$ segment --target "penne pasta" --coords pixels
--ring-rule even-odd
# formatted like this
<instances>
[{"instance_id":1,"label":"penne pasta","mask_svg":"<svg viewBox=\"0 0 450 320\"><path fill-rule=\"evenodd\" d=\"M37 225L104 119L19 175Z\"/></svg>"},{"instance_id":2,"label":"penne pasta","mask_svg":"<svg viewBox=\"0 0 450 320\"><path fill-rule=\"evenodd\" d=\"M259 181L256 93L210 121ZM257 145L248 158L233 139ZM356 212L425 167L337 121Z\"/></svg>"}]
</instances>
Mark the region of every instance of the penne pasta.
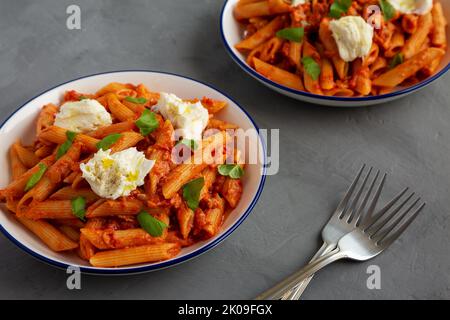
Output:
<instances>
[{"instance_id":1,"label":"penne pasta","mask_svg":"<svg viewBox=\"0 0 450 320\"><path fill-rule=\"evenodd\" d=\"M382 87L394 87L398 85L408 78L412 76L421 69L429 64L434 60L442 58L446 51L436 48L429 48L419 53L410 59L403 63L388 71L376 78L373 82L374 85Z\"/></svg>"},{"instance_id":2,"label":"penne pasta","mask_svg":"<svg viewBox=\"0 0 450 320\"><path fill-rule=\"evenodd\" d=\"M180 245L176 243L164 243L162 244L154 244L135 247L113 250L99 252L92 256L89 261L93 266L100 267L116 267L134 264L150 262L155 262L169 259L174 256L177 255L180 250Z\"/></svg>"},{"instance_id":3,"label":"penne pasta","mask_svg":"<svg viewBox=\"0 0 450 320\"><path fill-rule=\"evenodd\" d=\"M16 218L28 229L32 232L44 242L48 247L57 252L61 251L65 251L72 250L78 247L78 244L65 235L60 231L49 223L42 220L38 220L36 221L24 218L18 217Z\"/></svg>"}]
</instances>

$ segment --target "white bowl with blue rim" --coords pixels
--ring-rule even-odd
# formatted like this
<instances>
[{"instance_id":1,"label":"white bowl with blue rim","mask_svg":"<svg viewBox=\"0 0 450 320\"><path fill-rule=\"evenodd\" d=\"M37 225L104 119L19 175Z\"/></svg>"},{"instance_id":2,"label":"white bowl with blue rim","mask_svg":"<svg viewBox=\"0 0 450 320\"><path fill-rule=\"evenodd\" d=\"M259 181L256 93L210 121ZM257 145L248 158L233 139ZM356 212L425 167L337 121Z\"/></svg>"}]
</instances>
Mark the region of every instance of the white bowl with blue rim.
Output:
<instances>
[{"instance_id":1,"label":"white bowl with blue rim","mask_svg":"<svg viewBox=\"0 0 450 320\"><path fill-rule=\"evenodd\" d=\"M450 50L448 50L435 74L414 85L406 87L399 87L393 92L386 94L374 96L360 97L338 97L318 95L303 91L293 89L277 83L265 77L257 72L247 64L245 56L234 47L238 43L242 40L243 32L243 27L234 17L233 10L239 0L225 0L221 13L220 22L220 29L222 40L228 53L235 62L247 73L266 86L280 93L295 99L315 104L339 107L348 107L365 106L383 103L401 98L424 88L444 75L450 68ZM441 1L447 21L450 21L450 1ZM448 43L450 43L450 29L447 30Z\"/></svg>"},{"instance_id":2,"label":"white bowl with blue rim","mask_svg":"<svg viewBox=\"0 0 450 320\"><path fill-rule=\"evenodd\" d=\"M228 102L228 106L218 114L217 118L236 124L243 129L259 130L256 124L249 114L236 102L224 93L206 84L184 76L154 71L139 70L137 71L121 71L97 74L84 77L61 84L33 98L17 109L0 127L0 168L9 168L8 152L10 146L19 139L25 144L32 143L36 136L35 131L35 125L38 114L43 105L50 103L58 104L66 90L74 90L86 93L93 93L110 82L117 82L138 84L143 83L153 91L171 92L183 98L200 98L204 96ZM172 266L193 258L213 248L226 238L246 219L258 200L264 186L266 157L263 143L258 135L260 147L258 151L259 160L257 164L247 164L243 178L243 194L238 206L230 213L224 222L220 232L212 238L182 249L179 255L169 260L155 263L148 263L116 268L100 268L91 266L88 262L81 259L74 253L57 253L48 248L44 243L17 221L4 205L0 205L0 231L17 246L36 258L51 265L62 268L73 266L79 267L82 272L94 274L130 274L146 272ZM0 188L6 187L11 180L9 169L0 176Z\"/></svg>"}]
</instances>

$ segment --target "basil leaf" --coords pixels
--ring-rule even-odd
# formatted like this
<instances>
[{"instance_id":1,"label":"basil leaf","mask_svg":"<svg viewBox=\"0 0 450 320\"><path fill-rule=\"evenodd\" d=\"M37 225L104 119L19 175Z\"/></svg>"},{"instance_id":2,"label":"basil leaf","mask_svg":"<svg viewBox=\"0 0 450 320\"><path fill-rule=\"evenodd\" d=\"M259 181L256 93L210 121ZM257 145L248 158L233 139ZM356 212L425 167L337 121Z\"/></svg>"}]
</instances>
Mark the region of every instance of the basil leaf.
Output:
<instances>
[{"instance_id":1,"label":"basil leaf","mask_svg":"<svg viewBox=\"0 0 450 320\"><path fill-rule=\"evenodd\" d=\"M66 154L70 147L71 147L74 140L76 136L76 133L71 131L66 131L66 135L67 139L64 143L59 146L56 153L56 159L62 158L61 157L65 154Z\"/></svg>"},{"instance_id":2,"label":"basil leaf","mask_svg":"<svg viewBox=\"0 0 450 320\"><path fill-rule=\"evenodd\" d=\"M120 138L121 138L122 135L118 133L114 133L116 134L111 134L102 139L101 141L96 144L97 149L107 150L108 149Z\"/></svg>"},{"instance_id":3,"label":"basil leaf","mask_svg":"<svg viewBox=\"0 0 450 320\"><path fill-rule=\"evenodd\" d=\"M398 65L402 64L404 62L404 58L403 54L399 53L397 53L391 60L389 64L389 68L392 69L396 67Z\"/></svg>"},{"instance_id":4,"label":"basil leaf","mask_svg":"<svg viewBox=\"0 0 450 320\"><path fill-rule=\"evenodd\" d=\"M146 211L142 211L138 214L137 219L141 227L148 233L152 236L155 237L161 236L164 230L164 229L168 227L165 223L155 218L147 212Z\"/></svg>"},{"instance_id":5,"label":"basil leaf","mask_svg":"<svg viewBox=\"0 0 450 320\"><path fill-rule=\"evenodd\" d=\"M47 169L47 166L43 163L39 163L38 168L39 166L39 170L30 177L26 184L24 191L27 192L37 184L43 176Z\"/></svg>"},{"instance_id":6,"label":"basil leaf","mask_svg":"<svg viewBox=\"0 0 450 320\"><path fill-rule=\"evenodd\" d=\"M331 5L330 10L330 16L336 19L339 19L342 15L347 13L348 9L350 8L352 4L352 0L335 0L333 4Z\"/></svg>"},{"instance_id":7,"label":"basil leaf","mask_svg":"<svg viewBox=\"0 0 450 320\"><path fill-rule=\"evenodd\" d=\"M191 139L183 139L179 141L178 140L177 144L183 144L187 146L192 150L196 150L198 148L198 144L195 140Z\"/></svg>"},{"instance_id":8,"label":"basil leaf","mask_svg":"<svg viewBox=\"0 0 450 320\"><path fill-rule=\"evenodd\" d=\"M319 64L311 57L305 57L303 58L302 59L302 63L304 67L305 72L309 75L310 75L313 80L317 80L321 72L321 69Z\"/></svg>"},{"instance_id":9,"label":"basil leaf","mask_svg":"<svg viewBox=\"0 0 450 320\"><path fill-rule=\"evenodd\" d=\"M184 199L187 203L188 207L192 210L196 210L198 207L199 203L200 193L204 185L204 179L205 178L201 177L191 181L183 186L183 197Z\"/></svg>"},{"instance_id":10,"label":"basil leaf","mask_svg":"<svg viewBox=\"0 0 450 320\"><path fill-rule=\"evenodd\" d=\"M385 21L389 21L390 20L395 16L396 12L395 8L386 0L379 0L379 3L382 10Z\"/></svg>"},{"instance_id":11,"label":"basil leaf","mask_svg":"<svg viewBox=\"0 0 450 320\"><path fill-rule=\"evenodd\" d=\"M72 213L78 218L83 221L85 220L86 208L85 210L86 205L86 201L84 197L79 196L77 197L72 199L71 202Z\"/></svg>"},{"instance_id":12,"label":"basil leaf","mask_svg":"<svg viewBox=\"0 0 450 320\"><path fill-rule=\"evenodd\" d=\"M138 98L130 97L132 96L127 96L125 99L126 101L137 104L145 104L147 101L147 99L143 97Z\"/></svg>"},{"instance_id":13,"label":"basil leaf","mask_svg":"<svg viewBox=\"0 0 450 320\"><path fill-rule=\"evenodd\" d=\"M135 122L136 126L140 129L140 133L144 136L145 136L157 129L159 127L159 123L155 116L155 113L147 109L145 109L139 119Z\"/></svg>"},{"instance_id":14,"label":"basil leaf","mask_svg":"<svg viewBox=\"0 0 450 320\"><path fill-rule=\"evenodd\" d=\"M218 171L221 175L226 176L228 176L233 179L238 179L244 175L244 171L240 165L236 164L223 164L225 165L221 165L218 167Z\"/></svg>"},{"instance_id":15,"label":"basil leaf","mask_svg":"<svg viewBox=\"0 0 450 320\"><path fill-rule=\"evenodd\" d=\"M302 27L295 27L293 28L286 28L278 31L276 34L277 37L295 42L301 42L303 41L304 33L304 28Z\"/></svg>"},{"instance_id":16,"label":"basil leaf","mask_svg":"<svg viewBox=\"0 0 450 320\"><path fill-rule=\"evenodd\" d=\"M85 96L81 95L80 97L79 95L79 101L83 101L81 100L89 99Z\"/></svg>"}]
</instances>

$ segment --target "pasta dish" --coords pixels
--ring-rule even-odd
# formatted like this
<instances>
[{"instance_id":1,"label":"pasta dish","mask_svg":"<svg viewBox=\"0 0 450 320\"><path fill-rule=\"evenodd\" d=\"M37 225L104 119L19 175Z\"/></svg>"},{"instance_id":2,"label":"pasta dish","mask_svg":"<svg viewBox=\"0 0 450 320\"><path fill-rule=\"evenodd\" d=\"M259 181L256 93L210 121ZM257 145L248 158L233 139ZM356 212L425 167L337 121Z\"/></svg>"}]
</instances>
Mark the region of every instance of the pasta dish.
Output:
<instances>
[{"instance_id":1,"label":"pasta dish","mask_svg":"<svg viewBox=\"0 0 450 320\"><path fill-rule=\"evenodd\" d=\"M207 98L184 100L171 93L152 92L143 85L110 83L94 94L66 91L60 105L46 104L41 110L36 123L36 138L33 144L25 145L18 141L12 145L9 152L12 176L10 184L0 191L0 199L17 220L38 237L51 249L58 252L74 252L95 267L113 267L166 260L178 254L182 248L216 235L228 213L238 205L243 190L241 178L244 174L244 160L233 144L236 125L220 120L217 115L227 103Z\"/></svg>"},{"instance_id":2,"label":"pasta dish","mask_svg":"<svg viewBox=\"0 0 450 320\"><path fill-rule=\"evenodd\" d=\"M447 49L446 21L440 1L436 0L264 0L239 0L234 10L234 16L244 27L243 39L234 47L246 56L246 63L260 74L270 80L290 88L319 95L351 97L388 94L400 86L409 86L421 81L436 72Z\"/></svg>"}]
</instances>

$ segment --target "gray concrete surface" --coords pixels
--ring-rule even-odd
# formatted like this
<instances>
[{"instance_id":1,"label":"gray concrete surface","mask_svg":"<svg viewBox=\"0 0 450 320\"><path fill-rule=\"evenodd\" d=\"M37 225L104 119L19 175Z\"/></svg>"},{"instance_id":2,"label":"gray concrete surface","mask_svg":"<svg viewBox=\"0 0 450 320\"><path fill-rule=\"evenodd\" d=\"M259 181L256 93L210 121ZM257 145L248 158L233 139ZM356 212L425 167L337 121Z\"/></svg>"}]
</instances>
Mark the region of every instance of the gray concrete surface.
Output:
<instances>
[{"instance_id":1,"label":"gray concrete surface","mask_svg":"<svg viewBox=\"0 0 450 320\"><path fill-rule=\"evenodd\" d=\"M208 82L227 92L244 106L262 128L280 128L280 174L268 178L263 195L249 218L223 244L199 258L170 269L138 276L118 277L82 277L82 291L68 291L65 285L66 274L33 259L0 235L0 298L51 298L64 299L93 298L158 299L247 299L255 296L295 270L307 261L319 247L319 232L361 163L366 162L390 173L385 195L390 196L404 186L412 186L428 203L428 207L402 238L387 252L367 263L340 262L327 268L317 275L303 296L307 299L450 299L450 222L449 218L450 196L450 128L449 89L450 79L448 75L419 93L398 101L373 107L357 109L334 109L315 106L289 99L265 88L241 71L227 55L219 37L218 22L222 0L136 0L132 1L42 0L1 0L0 5L0 115L1 121L27 100L40 92L60 83L86 74L123 69L154 69L182 74ZM77 3L82 9L82 31L66 30L66 6ZM370 290L366 288L367 266L375 264L381 268L381 290Z\"/></svg>"}]
</instances>

